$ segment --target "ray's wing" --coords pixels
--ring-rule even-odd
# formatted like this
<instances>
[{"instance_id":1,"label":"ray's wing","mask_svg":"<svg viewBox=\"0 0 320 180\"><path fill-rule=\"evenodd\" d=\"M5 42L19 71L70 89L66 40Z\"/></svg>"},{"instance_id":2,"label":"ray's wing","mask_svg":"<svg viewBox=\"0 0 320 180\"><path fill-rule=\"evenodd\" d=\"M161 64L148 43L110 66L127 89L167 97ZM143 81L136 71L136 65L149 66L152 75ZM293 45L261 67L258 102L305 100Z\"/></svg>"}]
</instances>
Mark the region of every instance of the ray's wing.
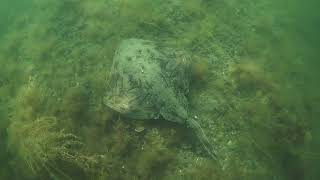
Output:
<instances>
[{"instance_id":1,"label":"ray's wing","mask_svg":"<svg viewBox=\"0 0 320 180\"><path fill-rule=\"evenodd\" d=\"M172 85L177 93L187 95L189 91L190 75L190 58L185 52L181 51L176 51L172 49L168 48L166 48L161 51L163 51L165 55L163 56L166 57L162 59L161 66L163 73L165 73L166 77L171 81Z\"/></svg>"}]
</instances>

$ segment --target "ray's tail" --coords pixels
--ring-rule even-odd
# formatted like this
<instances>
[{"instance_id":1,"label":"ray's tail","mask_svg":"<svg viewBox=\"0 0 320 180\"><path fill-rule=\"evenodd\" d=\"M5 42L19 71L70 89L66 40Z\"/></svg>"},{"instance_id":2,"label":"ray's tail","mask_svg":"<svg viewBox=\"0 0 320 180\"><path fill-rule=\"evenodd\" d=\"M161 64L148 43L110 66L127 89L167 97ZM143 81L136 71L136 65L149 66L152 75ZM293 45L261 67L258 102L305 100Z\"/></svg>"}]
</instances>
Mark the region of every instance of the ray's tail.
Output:
<instances>
[{"instance_id":1,"label":"ray's tail","mask_svg":"<svg viewBox=\"0 0 320 180\"><path fill-rule=\"evenodd\" d=\"M194 131L197 137L200 141L203 147L207 152L209 156L213 159L218 161L218 158L216 152L214 148L209 141L203 130L197 121L191 118L187 120L188 126L189 128L193 129L193 133Z\"/></svg>"}]
</instances>

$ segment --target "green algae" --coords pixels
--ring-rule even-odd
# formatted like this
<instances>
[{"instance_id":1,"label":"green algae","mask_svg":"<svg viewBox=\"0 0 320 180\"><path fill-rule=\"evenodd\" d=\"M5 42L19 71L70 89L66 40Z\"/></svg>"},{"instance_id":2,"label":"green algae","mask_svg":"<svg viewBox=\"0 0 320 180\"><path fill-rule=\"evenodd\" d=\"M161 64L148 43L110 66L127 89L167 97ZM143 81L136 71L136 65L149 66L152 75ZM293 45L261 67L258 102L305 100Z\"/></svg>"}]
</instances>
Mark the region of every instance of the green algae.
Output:
<instances>
[{"instance_id":1,"label":"green algae","mask_svg":"<svg viewBox=\"0 0 320 180\"><path fill-rule=\"evenodd\" d=\"M307 175L317 167L313 160L319 157L314 150L317 138L316 121L318 114L319 88L317 66L319 54L316 50L317 44L317 19L307 2L300 11L298 1L291 2L288 8L280 2L248 1L208 1L192 0L187 2L178 0L152 1L142 0L124 0L96 1L84 0L36 1L30 3L34 10L16 18L7 29L1 41L0 56L1 69L0 74L0 135L1 139L0 154L0 179L55 179L59 178L84 179L273 179L316 179L314 174ZM189 96L191 113L199 118L209 139L217 148L217 152L221 157L221 167L204 155L198 142L188 135L187 130L170 123L156 122L143 124L145 130L139 133L134 130L138 123L122 117L103 105L104 87L116 48L121 40L132 37L164 42L188 52L192 57L192 84ZM69 147L61 148L64 142L50 137L58 137L63 129L81 139L81 147ZM39 144L49 144L44 151L50 155L45 158L36 152ZM55 128L43 128L33 134L31 130L45 122L49 122ZM63 168L62 173L48 171L43 164L50 166L58 165ZM27 167L24 157L30 157L37 171ZM62 154L66 150L79 158L68 160ZM35 142L28 145L24 142Z\"/></svg>"}]
</instances>

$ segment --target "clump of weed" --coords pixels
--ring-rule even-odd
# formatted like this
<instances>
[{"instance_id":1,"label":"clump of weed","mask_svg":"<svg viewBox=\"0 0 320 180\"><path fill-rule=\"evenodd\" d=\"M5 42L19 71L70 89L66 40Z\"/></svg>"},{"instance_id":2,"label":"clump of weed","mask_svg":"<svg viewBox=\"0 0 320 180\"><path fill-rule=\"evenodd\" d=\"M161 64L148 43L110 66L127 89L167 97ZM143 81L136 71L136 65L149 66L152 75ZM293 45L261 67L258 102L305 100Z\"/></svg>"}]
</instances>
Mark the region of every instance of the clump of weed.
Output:
<instances>
[{"instance_id":1,"label":"clump of weed","mask_svg":"<svg viewBox=\"0 0 320 180\"><path fill-rule=\"evenodd\" d=\"M260 65L252 61L249 61L238 64L236 64L231 68L232 76L233 76L235 85L238 90L245 93L253 93L259 90L265 91L269 91L274 89L276 85L275 84L268 76L266 72L262 69Z\"/></svg>"},{"instance_id":2,"label":"clump of weed","mask_svg":"<svg viewBox=\"0 0 320 180\"><path fill-rule=\"evenodd\" d=\"M57 176L67 177L63 171L58 167L57 162L60 161L73 164L85 169L89 167L90 159L84 155L78 153L75 149L81 147L82 143L76 135L65 132L65 130L59 128L55 117L40 117L33 121L24 122L22 121L12 122L8 129L9 139L9 149L18 155L32 172L36 174L46 170L50 175Z\"/></svg>"},{"instance_id":3,"label":"clump of weed","mask_svg":"<svg viewBox=\"0 0 320 180\"><path fill-rule=\"evenodd\" d=\"M20 89L17 94L16 98L12 99L11 104L11 106L13 110L13 112L11 112L11 120L12 122L19 121L28 121L33 120L40 116L41 112L45 111L45 100L47 96L46 91L42 86L38 86L32 78L30 77L28 83L21 88Z\"/></svg>"},{"instance_id":4,"label":"clump of weed","mask_svg":"<svg viewBox=\"0 0 320 180\"><path fill-rule=\"evenodd\" d=\"M167 147L167 142L166 144L165 140L159 133L156 129L152 129L149 133L146 134L145 138L145 142L137 153L137 158L135 161L135 168L137 175L140 179L150 179L162 176L159 173L163 172L168 166L175 158L175 153Z\"/></svg>"},{"instance_id":5,"label":"clump of weed","mask_svg":"<svg viewBox=\"0 0 320 180\"><path fill-rule=\"evenodd\" d=\"M209 63L208 59L195 56L191 64L192 79L193 83L196 83L198 85L205 83L207 81L210 74L209 67Z\"/></svg>"},{"instance_id":6,"label":"clump of weed","mask_svg":"<svg viewBox=\"0 0 320 180\"><path fill-rule=\"evenodd\" d=\"M71 119L75 121L77 121L77 123L81 123L81 120L86 120L88 110L89 102L89 96L88 96L85 88L81 86L76 86L68 89L65 94L62 100L61 109L64 113L66 117L66 118Z\"/></svg>"},{"instance_id":7,"label":"clump of weed","mask_svg":"<svg viewBox=\"0 0 320 180\"><path fill-rule=\"evenodd\" d=\"M216 165L211 161L204 159L199 159L195 166L190 167L192 168L185 169L184 173L183 174L184 179L196 179L200 180L213 179L217 179L221 178L221 171L220 173L218 169L217 171Z\"/></svg>"},{"instance_id":8,"label":"clump of weed","mask_svg":"<svg viewBox=\"0 0 320 180\"><path fill-rule=\"evenodd\" d=\"M134 137L129 132L129 125L119 120L113 127L112 142L112 146L110 150L112 154L124 155L128 153L129 153L130 141L131 143Z\"/></svg>"}]
</instances>

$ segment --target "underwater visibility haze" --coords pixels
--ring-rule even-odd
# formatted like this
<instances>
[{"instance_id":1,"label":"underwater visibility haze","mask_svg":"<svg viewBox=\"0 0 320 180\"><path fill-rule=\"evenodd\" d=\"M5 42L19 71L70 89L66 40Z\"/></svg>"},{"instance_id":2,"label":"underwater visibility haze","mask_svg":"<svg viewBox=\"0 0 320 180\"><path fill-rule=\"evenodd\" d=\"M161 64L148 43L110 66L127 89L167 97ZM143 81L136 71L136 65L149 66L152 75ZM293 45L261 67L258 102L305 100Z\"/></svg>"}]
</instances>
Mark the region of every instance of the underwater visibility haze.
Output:
<instances>
[{"instance_id":1,"label":"underwater visibility haze","mask_svg":"<svg viewBox=\"0 0 320 180\"><path fill-rule=\"evenodd\" d=\"M320 180L320 125L319 121L320 113L320 50L320 27L319 2L315 0L299 1L295 0L86 0L1 0L0 8L0 180L7 180L176 180Z\"/></svg>"}]
</instances>

